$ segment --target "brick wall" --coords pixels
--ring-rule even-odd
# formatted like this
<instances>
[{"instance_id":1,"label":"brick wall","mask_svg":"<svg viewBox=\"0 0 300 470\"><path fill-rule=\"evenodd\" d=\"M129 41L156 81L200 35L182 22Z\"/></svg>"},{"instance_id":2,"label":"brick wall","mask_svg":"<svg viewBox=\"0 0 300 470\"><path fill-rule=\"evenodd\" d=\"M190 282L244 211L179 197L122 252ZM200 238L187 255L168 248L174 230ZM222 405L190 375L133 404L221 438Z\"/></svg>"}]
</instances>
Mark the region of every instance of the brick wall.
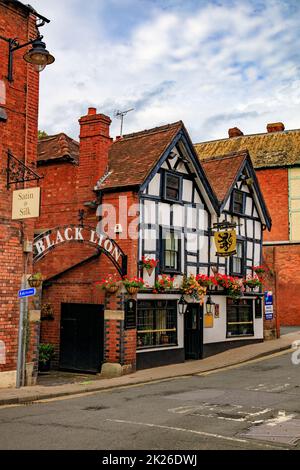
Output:
<instances>
[{"instance_id":1,"label":"brick wall","mask_svg":"<svg viewBox=\"0 0 300 470\"><path fill-rule=\"evenodd\" d=\"M264 198L272 219L272 228L271 232L265 231L264 234L264 242L269 241L285 241L289 240L289 200L288 177L288 170L284 168L269 168L271 169L257 170L257 175L259 183L263 193Z\"/></svg>"},{"instance_id":2,"label":"brick wall","mask_svg":"<svg viewBox=\"0 0 300 470\"><path fill-rule=\"evenodd\" d=\"M6 346L7 360L5 365L0 365L0 372L15 370L16 366L19 305L17 292L20 288L22 274L24 269L24 262L22 244L24 238L33 239L33 222L12 222L11 218L12 190L17 189L22 189L22 184L17 188L13 186L10 190L6 190L6 180L7 150L10 149L15 156L23 161L29 166L35 168L36 160L39 80L39 74L33 70L32 66L27 65L23 59L26 49L14 52L14 80L11 84L7 80L8 48L7 43L0 39L0 79L4 82L6 90L6 102L4 106L8 117L7 122L0 122L0 340L4 341ZM11 3L5 4L0 1L0 35L9 38L18 38L19 43L24 43L36 36L35 19L22 8L17 7ZM28 272L32 271L32 264L29 258L28 265Z\"/></svg>"}]
</instances>

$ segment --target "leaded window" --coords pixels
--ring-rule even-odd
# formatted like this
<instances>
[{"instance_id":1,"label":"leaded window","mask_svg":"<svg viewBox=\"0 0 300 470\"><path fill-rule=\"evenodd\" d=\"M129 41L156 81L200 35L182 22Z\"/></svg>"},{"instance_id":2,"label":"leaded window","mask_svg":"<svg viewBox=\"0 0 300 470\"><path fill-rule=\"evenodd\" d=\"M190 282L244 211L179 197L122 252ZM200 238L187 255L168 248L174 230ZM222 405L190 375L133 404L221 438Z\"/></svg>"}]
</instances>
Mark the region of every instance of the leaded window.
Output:
<instances>
[{"instance_id":1,"label":"leaded window","mask_svg":"<svg viewBox=\"0 0 300 470\"><path fill-rule=\"evenodd\" d=\"M137 327L137 349L159 347L165 347L178 344L177 337L177 300L138 300Z\"/></svg>"},{"instance_id":2,"label":"leaded window","mask_svg":"<svg viewBox=\"0 0 300 470\"><path fill-rule=\"evenodd\" d=\"M253 301L248 299L235 299L227 298L227 337L248 336L253 336L254 334L253 305Z\"/></svg>"},{"instance_id":3,"label":"leaded window","mask_svg":"<svg viewBox=\"0 0 300 470\"><path fill-rule=\"evenodd\" d=\"M181 236L180 232L173 230L162 230L162 249L163 271L166 272L180 272L181 266Z\"/></svg>"}]
</instances>

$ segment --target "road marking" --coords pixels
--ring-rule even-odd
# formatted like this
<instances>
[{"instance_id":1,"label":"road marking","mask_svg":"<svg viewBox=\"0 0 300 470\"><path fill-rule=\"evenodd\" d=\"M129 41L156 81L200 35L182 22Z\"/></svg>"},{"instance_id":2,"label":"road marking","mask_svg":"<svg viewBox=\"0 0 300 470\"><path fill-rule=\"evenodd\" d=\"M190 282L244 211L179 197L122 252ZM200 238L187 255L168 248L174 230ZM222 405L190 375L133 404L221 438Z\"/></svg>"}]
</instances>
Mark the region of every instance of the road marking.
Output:
<instances>
[{"instance_id":1,"label":"road marking","mask_svg":"<svg viewBox=\"0 0 300 470\"><path fill-rule=\"evenodd\" d=\"M213 374L220 373L224 371L240 368L248 365L251 364L262 362L273 358L287 354L291 354L291 349L286 349L288 350L280 351L281 352L271 354L267 356L264 356L260 358L250 360L237 364L229 366L225 366L222 368L220 368L213 370L205 372L198 373L192 374L195 376L207 376Z\"/></svg>"},{"instance_id":2,"label":"road marking","mask_svg":"<svg viewBox=\"0 0 300 470\"><path fill-rule=\"evenodd\" d=\"M233 421L238 422L247 422L254 423L250 420L254 417L257 417L268 413L272 411L271 409L267 408L264 409L260 408L256 408L252 407L252 412L245 410L242 405L238 405L232 404L230 411L227 406L205 403L200 405L187 405L181 406L176 408L168 409L168 412L184 415L188 415L209 418L213 418L221 420ZM235 417L226 416L226 413L230 414L231 412L241 416ZM223 416L219 416L217 415L223 412ZM259 411L253 411L254 409Z\"/></svg>"},{"instance_id":3,"label":"road marking","mask_svg":"<svg viewBox=\"0 0 300 470\"><path fill-rule=\"evenodd\" d=\"M247 439L241 439L233 437L225 436L217 434L204 432L205 431L199 431L183 428L161 425L149 423L143 423L131 421L112 419L107 419L104 421L120 424L125 424L145 427L161 429L172 431L182 432L199 435L200 436L212 438L234 442L243 444L252 445ZM256 443L257 446L262 447L266 447L274 449L279 449L279 447L266 444L262 444Z\"/></svg>"},{"instance_id":4,"label":"road marking","mask_svg":"<svg viewBox=\"0 0 300 470\"><path fill-rule=\"evenodd\" d=\"M283 423L289 421L294 418L295 418L295 415L293 414L288 415L287 416L286 411L279 411L277 417L272 419L266 420L265 423L266 424L273 427Z\"/></svg>"}]
</instances>

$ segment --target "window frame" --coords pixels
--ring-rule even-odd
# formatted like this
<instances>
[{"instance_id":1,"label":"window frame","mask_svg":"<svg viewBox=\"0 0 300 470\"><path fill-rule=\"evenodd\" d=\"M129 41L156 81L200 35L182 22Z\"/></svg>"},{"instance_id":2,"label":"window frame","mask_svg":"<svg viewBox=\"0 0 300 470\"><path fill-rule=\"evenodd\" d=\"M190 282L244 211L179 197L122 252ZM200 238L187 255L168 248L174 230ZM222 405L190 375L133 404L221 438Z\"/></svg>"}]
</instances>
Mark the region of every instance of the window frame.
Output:
<instances>
[{"instance_id":1,"label":"window frame","mask_svg":"<svg viewBox=\"0 0 300 470\"><path fill-rule=\"evenodd\" d=\"M173 274L182 274L182 233L180 230L172 228L161 227L160 234L160 261L161 259L160 267L161 265L160 273ZM165 263L166 241L166 237L165 235L167 232L178 235L178 241L177 264L177 269L172 269L171 267L167 267Z\"/></svg>"},{"instance_id":2,"label":"window frame","mask_svg":"<svg viewBox=\"0 0 300 470\"><path fill-rule=\"evenodd\" d=\"M183 199L182 197L183 195L183 176L180 174L165 169L164 174L162 180L163 181L162 196L163 200L168 201L174 203L182 203ZM175 177L179 180L178 197L178 199L170 197L167 196L167 180L168 176Z\"/></svg>"},{"instance_id":3,"label":"window frame","mask_svg":"<svg viewBox=\"0 0 300 470\"><path fill-rule=\"evenodd\" d=\"M178 301L175 299L139 299L137 306L137 351L141 351L150 349L165 348L173 348L178 347L179 343L178 334L179 334L178 325ZM157 319L154 314L153 319L153 324L152 329L148 329L149 333L146 333L147 330L139 330L139 318L139 311L144 310L150 310L155 312L160 311L166 309L166 329L156 330L155 323ZM175 333L176 337L175 342L171 342L156 344L139 346L138 344L139 334L151 334L153 335L160 334L167 337L169 332L169 334ZM174 323L174 332L172 328L168 329L167 318L168 312L171 312L174 316L172 319L172 323ZM147 307L141 308L141 305L144 301L153 305L151 307ZM160 308L159 304L160 302L166 304ZM139 331L143 331L143 333L139 333ZM163 331L165 334L163 335Z\"/></svg>"},{"instance_id":4,"label":"window frame","mask_svg":"<svg viewBox=\"0 0 300 470\"><path fill-rule=\"evenodd\" d=\"M253 338L255 335L255 316L253 300L251 299L236 299L232 301L236 303L237 304L229 304L229 300L227 297L226 310L226 337L227 339L236 338ZM247 322L248 325L252 324L252 332L249 334L229 334L229 324L233 322L228 322L228 315L230 306L237 308L245 306L239 302L243 302L244 301L249 302L249 306L251 314L252 321ZM239 322L233 323L237 324L242 325L240 324L245 324L245 322Z\"/></svg>"},{"instance_id":5,"label":"window frame","mask_svg":"<svg viewBox=\"0 0 300 470\"><path fill-rule=\"evenodd\" d=\"M237 245L241 245L242 247L242 257L240 258L241 260L242 265L241 268L241 272L235 272L233 269L233 261L236 256L234 256L234 255L230 257L230 265L229 267L231 276L242 277L245 275L246 263L246 244L245 240L237 239Z\"/></svg>"},{"instance_id":6,"label":"window frame","mask_svg":"<svg viewBox=\"0 0 300 470\"><path fill-rule=\"evenodd\" d=\"M244 215L245 215L246 203L246 194L245 192L238 189L234 189L232 193L231 200L231 211L233 214ZM234 205L235 203L234 198L236 194L241 194L243 198L242 205L243 205L242 210L242 212L241 212L234 210Z\"/></svg>"}]
</instances>

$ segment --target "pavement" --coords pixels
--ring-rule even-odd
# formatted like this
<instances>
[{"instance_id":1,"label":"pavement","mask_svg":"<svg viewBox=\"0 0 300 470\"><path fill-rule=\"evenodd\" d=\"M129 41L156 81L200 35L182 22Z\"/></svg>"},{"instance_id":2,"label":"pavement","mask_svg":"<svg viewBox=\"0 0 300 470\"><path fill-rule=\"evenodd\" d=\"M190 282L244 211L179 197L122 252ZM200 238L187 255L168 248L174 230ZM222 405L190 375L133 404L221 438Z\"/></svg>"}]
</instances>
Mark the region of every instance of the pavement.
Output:
<instances>
[{"instance_id":1,"label":"pavement","mask_svg":"<svg viewBox=\"0 0 300 470\"><path fill-rule=\"evenodd\" d=\"M170 379L178 377L191 376L240 364L278 352L290 349L294 341L300 341L300 331L295 332L283 335L281 338L260 343L248 345L226 351L222 353L197 361L192 361L144 370L120 377L107 379L84 376L83 380L79 382L74 382L70 375L70 383L66 382L59 384L55 381L19 389L8 389L0 390L0 406L30 403L43 400L74 395L84 394L89 392L93 393L99 391Z\"/></svg>"}]
</instances>

